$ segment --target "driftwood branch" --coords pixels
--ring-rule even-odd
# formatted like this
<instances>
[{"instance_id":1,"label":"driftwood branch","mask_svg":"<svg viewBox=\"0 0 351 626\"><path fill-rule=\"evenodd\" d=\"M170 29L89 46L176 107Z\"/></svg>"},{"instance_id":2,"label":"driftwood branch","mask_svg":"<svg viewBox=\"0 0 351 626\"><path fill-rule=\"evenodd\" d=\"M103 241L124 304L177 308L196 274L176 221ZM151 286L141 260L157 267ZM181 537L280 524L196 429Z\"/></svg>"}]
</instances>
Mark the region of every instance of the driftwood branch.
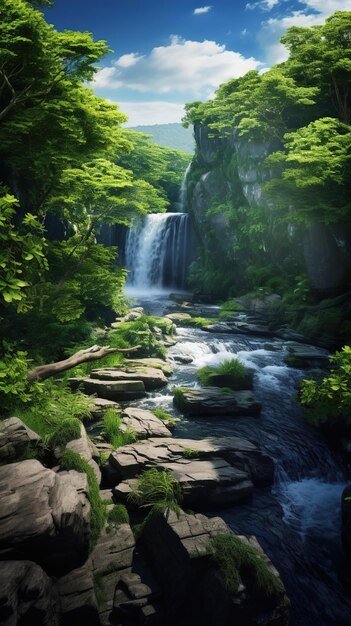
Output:
<instances>
[{"instance_id":1,"label":"driftwood branch","mask_svg":"<svg viewBox=\"0 0 351 626\"><path fill-rule=\"evenodd\" d=\"M142 346L138 345L127 349L115 348L111 348L108 346L102 346L95 345L87 349L78 351L67 359L57 362L36 367L29 371L27 376L28 382L33 382L39 380L44 380L61 372L65 371L85 362L97 360L114 353L128 353L137 351Z\"/></svg>"}]
</instances>

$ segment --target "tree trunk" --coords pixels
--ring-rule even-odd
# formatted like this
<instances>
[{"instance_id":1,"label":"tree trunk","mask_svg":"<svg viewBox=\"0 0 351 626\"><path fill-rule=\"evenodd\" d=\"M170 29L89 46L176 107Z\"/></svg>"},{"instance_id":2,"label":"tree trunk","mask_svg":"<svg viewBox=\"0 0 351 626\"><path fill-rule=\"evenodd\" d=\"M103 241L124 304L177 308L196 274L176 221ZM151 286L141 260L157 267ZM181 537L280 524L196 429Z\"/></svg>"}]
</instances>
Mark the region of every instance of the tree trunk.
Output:
<instances>
[{"instance_id":1,"label":"tree trunk","mask_svg":"<svg viewBox=\"0 0 351 626\"><path fill-rule=\"evenodd\" d=\"M37 380L44 380L47 378L72 368L82 363L100 359L110 354L117 353L127 353L134 352L140 348L140 345L125 349L115 348L111 348L107 346L102 347L95 345L90 348L78 351L67 359L57 362L36 367L29 371L27 376L28 382L33 382Z\"/></svg>"}]
</instances>

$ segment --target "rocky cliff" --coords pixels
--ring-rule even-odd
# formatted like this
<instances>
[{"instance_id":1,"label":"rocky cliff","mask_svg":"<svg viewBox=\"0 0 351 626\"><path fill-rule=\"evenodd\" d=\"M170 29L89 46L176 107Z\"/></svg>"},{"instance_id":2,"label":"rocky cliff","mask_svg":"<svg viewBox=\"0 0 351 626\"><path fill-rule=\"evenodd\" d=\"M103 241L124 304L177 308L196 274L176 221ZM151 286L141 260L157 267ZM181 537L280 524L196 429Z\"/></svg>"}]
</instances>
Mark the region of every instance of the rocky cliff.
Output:
<instances>
[{"instance_id":1,"label":"rocky cliff","mask_svg":"<svg viewBox=\"0 0 351 626\"><path fill-rule=\"evenodd\" d=\"M226 270L243 276L250 266L272 265L281 269L283 273L299 276L307 273L312 289L323 295L343 290L350 278L351 256L351 236L341 228L316 222L305 225L290 222L270 200L264 189L264 184L277 174L265 165L265 158L281 147L275 139L259 142L240 137L235 129L229 132L225 138L214 137L206 126L195 125L196 150L187 179L187 190L188 210L192 217L199 240L203 257L212 259L215 267L226 265ZM236 277L233 287L245 288Z\"/></svg>"}]
</instances>

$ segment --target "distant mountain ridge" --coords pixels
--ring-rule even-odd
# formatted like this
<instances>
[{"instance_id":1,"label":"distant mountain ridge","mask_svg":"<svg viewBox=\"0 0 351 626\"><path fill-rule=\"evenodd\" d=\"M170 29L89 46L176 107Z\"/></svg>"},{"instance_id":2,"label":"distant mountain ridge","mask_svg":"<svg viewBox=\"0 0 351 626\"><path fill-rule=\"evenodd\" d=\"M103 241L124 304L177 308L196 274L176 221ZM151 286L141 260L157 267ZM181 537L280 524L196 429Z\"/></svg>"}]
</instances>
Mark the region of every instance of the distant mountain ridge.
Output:
<instances>
[{"instance_id":1,"label":"distant mountain ridge","mask_svg":"<svg viewBox=\"0 0 351 626\"><path fill-rule=\"evenodd\" d=\"M186 153L193 154L195 147L195 140L194 140L192 127L188 128L184 128L180 123L170 123L168 124L142 125L131 128L133 130L147 134L152 135L152 141L157 144L171 148L181 150Z\"/></svg>"}]
</instances>

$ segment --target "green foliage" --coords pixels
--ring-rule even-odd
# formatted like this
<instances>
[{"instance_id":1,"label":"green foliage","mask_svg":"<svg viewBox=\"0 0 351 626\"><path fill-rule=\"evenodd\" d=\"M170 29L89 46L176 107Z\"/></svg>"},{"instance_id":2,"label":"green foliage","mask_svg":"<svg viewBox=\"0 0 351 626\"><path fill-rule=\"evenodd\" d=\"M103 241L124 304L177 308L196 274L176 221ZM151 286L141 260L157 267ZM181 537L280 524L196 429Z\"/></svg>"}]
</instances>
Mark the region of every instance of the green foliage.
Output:
<instances>
[{"instance_id":1,"label":"green foliage","mask_svg":"<svg viewBox=\"0 0 351 626\"><path fill-rule=\"evenodd\" d=\"M60 464L61 470L74 470L81 473L85 473L87 476L89 491L88 496L91 507L90 520L90 527L91 531L90 538L90 547L93 548L99 536L100 532L104 525L106 516L106 508L104 502L100 499L99 486L94 471L86 459L82 458L79 454L66 448L63 452Z\"/></svg>"},{"instance_id":2,"label":"green foliage","mask_svg":"<svg viewBox=\"0 0 351 626\"><path fill-rule=\"evenodd\" d=\"M70 389L63 381L61 384L49 379L36 385L37 390L37 394L30 405L24 404L18 404L13 407L13 412L30 428L46 440L56 429L60 430L60 426L64 420L68 418L81 420L85 417L90 417L91 408L92 406L91 399L80 392L73 393Z\"/></svg>"},{"instance_id":3,"label":"green foliage","mask_svg":"<svg viewBox=\"0 0 351 626\"><path fill-rule=\"evenodd\" d=\"M199 458L200 452L191 448L184 448L183 453L184 458L191 459Z\"/></svg>"},{"instance_id":4,"label":"green foliage","mask_svg":"<svg viewBox=\"0 0 351 626\"><path fill-rule=\"evenodd\" d=\"M245 307L238 302L234 299L230 299L221 304L221 310L219 315L219 319L222 320L235 314L245 311Z\"/></svg>"},{"instance_id":5,"label":"green foliage","mask_svg":"<svg viewBox=\"0 0 351 626\"><path fill-rule=\"evenodd\" d=\"M106 440L113 445L114 449L136 442L136 435L134 431L130 429L123 432L120 430L121 424L121 418L120 414L116 412L114 408L108 408L105 412L103 417L104 427L104 431Z\"/></svg>"},{"instance_id":6,"label":"green foliage","mask_svg":"<svg viewBox=\"0 0 351 626\"><path fill-rule=\"evenodd\" d=\"M183 411L185 407L183 393L188 390L185 388L177 387L173 389L173 402L176 407L181 411Z\"/></svg>"},{"instance_id":7,"label":"green foliage","mask_svg":"<svg viewBox=\"0 0 351 626\"><path fill-rule=\"evenodd\" d=\"M143 472L137 482L128 496L129 501L141 507L155 507L159 510L165 511L169 510L173 510L179 513L180 509L180 504L182 500L182 495L179 483L171 474L168 470L153 468Z\"/></svg>"},{"instance_id":8,"label":"green foliage","mask_svg":"<svg viewBox=\"0 0 351 626\"><path fill-rule=\"evenodd\" d=\"M225 360L219 365L215 367L206 366L197 370L197 376L200 383L204 386L210 386L214 384L211 381L211 376L215 374L224 375L233 379L231 385L229 380L227 381L226 386L233 389L237 389L237 385L245 381L247 377L247 371L244 365L235 358L229 360Z\"/></svg>"},{"instance_id":9,"label":"green foliage","mask_svg":"<svg viewBox=\"0 0 351 626\"><path fill-rule=\"evenodd\" d=\"M230 593L237 594L241 582L246 586L251 585L255 591L255 594L260 595L266 599L270 599L279 598L284 592L284 588L279 578L272 573L263 559L259 554L252 546L248 545L238 537L228 534L218 534L210 539L209 550L210 555L222 574L227 588Z\"/></svg>"},{"instance_id":10,"label":"green foliage","mask_svg":"<svg viewBox=\"0 0 351 626\"><path fill-rule=\"evenodd\" d=\"M58 446L63 447L69 442L76 439L80 439L81 427L81 421L77 418L67 417L61 421L57 427L54 431L50 436L48 440L48 444L54 448Z\"/></svg>"},{"instance_id":11,"label":"green foliage","mask_svg":"<svg viewBox=\"0 0 351 626\"><path fill-rule=\"evenodd\" d=\"M186 318L180 321L182 326L200 328L204 327L217 321L217 318L210 318L197 317L193 317L189 318Z\"/></svg>"},{"instance_id":12,"label":"green foliage","mask_svg":"<svg viewBox=\"0 0 351 626\"><path fill-rule=\"evenodd\" d=\"M27 380L27 374L30 367L30 362L27 352L20 350L15 350L14 346L4 341L1 347L0 372L0 389L1 411L5 413L13 408L13 405L19 403L28 403L36 396L39 391L38 385L30 385Z\"/></svg>"},{"instance_id":13,"label":"green foliage","mask_svg":"<svg viewBox=\"0 0 351 626\"><path fill-rule=\"evenodd\" d=\"M165 411L161 409L157 409L153 410L153 412L156 417L164 422L167 427L171 428L175 426L177 421L175 417Z\"/></svg>"},{"instance_id":14,"label":"green foliage","mask_svg":"<svg viewBox=\"0 0 351 626\"><path fill-rule=\"evenodd\" d=\"M123 524L129 524L130 522L129 516L128 512L126 508L123 504L115 504L112 509L108 511L107 516L107 521L110 526L117 527Z\"/></svg>"},{"instance_id":15,"label":"green foliage","mask_svg":"<svg viewBox=\"0 0 351 626\"><path fill-rule=\"evenodd\" d=\"M306 416L311 422L316 423L324 422L329 418L340 416L345 417L349 425L351 422L351 346L344 346L341 350L336 352L330 359L331 369L330 374L321 380L307 379L302 382L299 397L300 402L306 410Z\"/></svg>"},{"instance_id":16,"label":"green foliage","mask_svg":"<svg viewBox=\"0 0 351 626\"><path fill-rule=\"evenodd\" d=\"M159 320L159 322L166 330L170 328L169 322L162 322L163 318L157 318L144 316L136 321L124 322L120 323L115 331L111 332L110 337L111 341L110 344L113 345L114 337L118 337L117 341L123 340L130 346L142 345L140 349L135 356L145 357L152 356L164 358L166 355L166 351L164 347L156 337L154 332L155 320Z\"/></svg>"}]
</instances>

